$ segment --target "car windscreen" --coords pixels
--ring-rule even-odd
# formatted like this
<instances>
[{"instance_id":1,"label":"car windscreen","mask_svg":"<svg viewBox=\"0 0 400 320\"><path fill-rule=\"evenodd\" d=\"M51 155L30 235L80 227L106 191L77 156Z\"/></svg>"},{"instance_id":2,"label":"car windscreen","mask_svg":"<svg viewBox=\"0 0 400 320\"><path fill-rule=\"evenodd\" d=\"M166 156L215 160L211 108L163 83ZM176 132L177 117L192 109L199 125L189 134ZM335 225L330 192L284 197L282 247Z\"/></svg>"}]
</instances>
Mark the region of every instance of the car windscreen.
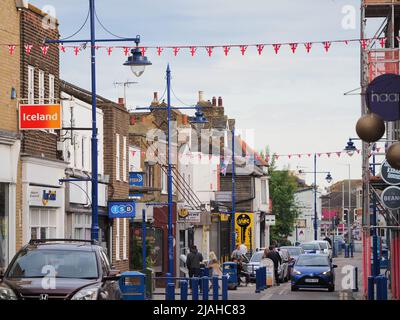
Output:
<instances>
[{"instance_id":1,"label":"car windscreen","mask_svg":"<svg viewBox=\"0 0 400 320\"><path fill-rule=\"evenodd\" d=\"M290 256L299 256L302 252L301 248L287 248L288 252L289 252Z\"/></svg>"},{"instance_id":2,"label":"car windscreen","mask_svg":"<svg viewBox=\"0 0 400 320\"><path fill-rule=\"evenodd\" d=\"M69 278L94 279L98 279L98 270L95 252L72 250L48 250L42 249L40 250L25 250L19 253L19 254L9 270L7 277L12 278L40 278L44 277Z\"/></svg>"},{"instance_id":3,"label":"car windscreen","mask_svg":"<svg viewBox=\"0 0 400 320\"><path fill-rule=\"evenodd\" d=\"M316 243L309 243L307 244L302 244L301 247L305 250L320 250L320 246Z\"/></svg>"},{"instance_id":4,"label":"car windscreen","mask_svg":"<svg viewBox=\"0 0 400 320\"><path fill-rule=\"evenodd\" d=\"M263 252L261 251L259 252L258 252L254 254L253 255L250 260L250 262L260 262L263 256Z\"/></svg>"},{"instance_id":5,"label":"car windscreen","mask_svg":"<svg viewBox=\"0 0 400 320\"><path fill-rule=\"evenodd\" d=\"M301 255L298 259L296 263L296 266L329 266L329 262L328 258L324 256L314 255Z\"/></svg>"}]
</instances>

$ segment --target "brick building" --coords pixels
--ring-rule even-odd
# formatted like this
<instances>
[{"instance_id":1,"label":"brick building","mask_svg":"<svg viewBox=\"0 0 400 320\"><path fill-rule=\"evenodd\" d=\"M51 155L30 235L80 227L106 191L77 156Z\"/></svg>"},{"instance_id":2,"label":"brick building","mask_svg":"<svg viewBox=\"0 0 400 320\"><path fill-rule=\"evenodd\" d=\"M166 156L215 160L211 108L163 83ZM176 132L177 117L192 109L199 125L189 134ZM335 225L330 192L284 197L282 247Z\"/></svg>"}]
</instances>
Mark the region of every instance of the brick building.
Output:
<instances>
[{"instance_id":1,"label":"brick building","mask_svg":"<svg viewBox=\"0 0 400 320\"><path fill-rule=\"evenodd\" d=\"M103 158L98 158L99 163L103 160L104 174L104 178L99 180L100 184L99 191L102 185L107 184L107 200L124 200L128 199L129 193L128 154L129 146L129 114L124 105L120 104L97 95L97 107L102 111L103 117ZM108 252L114 266L119 270L124 271L129 270L129 218L109 220L106 208L100 205L99 214L100 241L106 244ZM84 102L91 105L91 92L64 81L61 81L61 87L63 92Z\"/></svg>"},{"instance_id":2,"label":"brick building","mask_svg":"<svg viewBox=\"0 0 400 320\"><path fill-rule=\"evenodd\" d=\"M21 208L20 205L21 195L19 191L21 187L20 173L21 167L19 162L20 144L20 136L18 132L18 125L17 98L19 91L20 50L18 45L20 41L20 26L19 13L15 5L15 0L2 0L0 3L0 43L5 44L16 45L12 56L7 45L0 46L0 157L1 161L0 170L0 270L4 269L12 258L16 250L16 238L20 237L20 233L17 229L21 222L20 217Z\"/></svg>"},{"instance_id":3,"label":"brick building","mask_svg":"<svg viewBox=\"0 0 400 320\"><path fill-rule=\"evenodd\" d=\"M17 220L22 221L22 233L17 239L17 248L32 238L62 238L65 234L64 184L60 186L59 181L65 174L66 163L62 159L56 147L60 132L52 130L23 130L22 135L21 149L22 203L22 211L21 218L17 216ZM55 19L52 27L43 23L46 14L29 3L28 5L20 8L20 95L19 104L53 104L59 102L59 50L58 45L50 45L45 56L42 51L41 46L45 38L54 39L59 39L58 24ZM30 50L26 50L26 46L32 46Z\"/></svg>"}]
</instances>

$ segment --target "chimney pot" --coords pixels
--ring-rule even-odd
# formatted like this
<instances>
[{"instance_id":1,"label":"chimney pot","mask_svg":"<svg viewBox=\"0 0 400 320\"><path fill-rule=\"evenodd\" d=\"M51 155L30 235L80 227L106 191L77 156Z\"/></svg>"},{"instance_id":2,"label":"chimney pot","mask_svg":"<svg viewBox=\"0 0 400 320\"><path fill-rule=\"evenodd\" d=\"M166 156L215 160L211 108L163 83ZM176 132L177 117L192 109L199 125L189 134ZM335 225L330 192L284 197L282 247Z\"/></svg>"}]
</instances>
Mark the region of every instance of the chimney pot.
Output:
<instances>
[{"instance_id":1,"label":"chimney pot","mask_svg":"<svg viewBox=\"0 0 400 320\"><path fill-rule=\"evenodd\" d=\"M125 106L125 103L124 98L118 98L118 104L121 105Z\"/></svg>"},{"instance_id":2,"label":"chimney pot","mask_svg":"<svg viewBox=\"0 0 400 320\"><path fill-rule=\"evenodd\" d=\"M215 96L212 98L212 104L213 106L217 106L217 100Z\"/></svg>"},{"instance_id":3,"label":"chimney pot","mask_svg":"<svg viewBox=\"0 0 400 320\"><path fill-rule=\"evenodd\" d=\"M199 102L204 102L204 92L203 91L199 91Z\"/></svg>"},{"instance_id":4,"label":"chimney pot","mask_svg":"<svg viewBox=\"0 0 400 320\"><path fill-rule=\"evenodd\" d=\"M152 103L157 104L159 103L158 96L158 92L154 92L153 95L153 99Z\"/></svg>"},{"instance_id":5,"label":"chimney pot","mask_svg":"<svg viewBox=\"0 0 400 320\"><path fill-rule=\"evenodd\" d=\"M223 106L223 101L221 95L218 99L218 106L221 107Z\"/></svg>"}]
</instances>

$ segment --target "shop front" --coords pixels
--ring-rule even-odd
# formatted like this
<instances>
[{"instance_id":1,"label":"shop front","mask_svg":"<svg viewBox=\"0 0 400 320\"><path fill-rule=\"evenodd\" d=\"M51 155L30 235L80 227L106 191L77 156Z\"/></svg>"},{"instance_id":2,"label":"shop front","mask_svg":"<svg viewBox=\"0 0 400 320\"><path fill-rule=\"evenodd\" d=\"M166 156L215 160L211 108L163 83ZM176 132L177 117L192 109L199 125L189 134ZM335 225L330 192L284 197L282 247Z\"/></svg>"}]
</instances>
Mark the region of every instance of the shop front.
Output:
<instances>
[{"instance_id":1,"label":"shop front","mask_svg":"<svg viewBox=\"0 0 400 320\"><path fill-rule=\"evenodd\" d=\"M23 236L23 245L32 239L65 238L65 192L64 185L59 185L59 179L64 178L65 163L60 161L52 161L30 157L22 157L22 201L23 205L22 210L23 222L22 226Z\"/></svg>"}]
</instances>

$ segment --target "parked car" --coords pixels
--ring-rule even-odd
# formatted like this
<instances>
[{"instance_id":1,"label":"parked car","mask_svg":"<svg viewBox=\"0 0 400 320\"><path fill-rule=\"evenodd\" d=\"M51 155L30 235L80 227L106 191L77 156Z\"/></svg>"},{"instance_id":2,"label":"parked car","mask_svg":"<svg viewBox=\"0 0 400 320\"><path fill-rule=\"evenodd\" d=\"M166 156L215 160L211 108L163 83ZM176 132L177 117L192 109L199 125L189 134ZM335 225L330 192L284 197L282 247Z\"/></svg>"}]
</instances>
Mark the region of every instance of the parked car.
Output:
<instances>
[{"instance_id":1,"label":"parked car","mask_svg":"<svg viewBox=\"0 0 400 320\"><path fill-rule=\"evenodd\" d=\"M317 254L321 253L321 248L319 244L320 243L310 242L300 243L300 247L304 250L305 254Z\"/></svg>"},{"instance_id":2,"label":"parked car","mask_svg":"<svg viewBox=\"0 0 400 320\"><path fill-rule=\"evenodd\" d=\"M291 271L295 263L299 256L299 255L304 254L304 251L302 247L296 246L284 246L280 248L282 249L286 249L289 253L290 257L288 267L288 272L290 276L291 272Z\"/></svg>"},{"instance_id":3,"label":"parked car","mask_svg":"<svg viewBox=\"0 0 400 320\"><path fill-rule=\"evenodd\" d=\"M327 255L323 254L301 254L295 264L291 274L291 290L296 291L300 288L326 288L332 293L335 289L335 275L334 270L337 266L331 262Z\"/></svg>"},{"instance_id":4,"label":"parked car","mask_svg":"<svg viewBox=\"0 0 400 320\"><path fill-rule=\"evenodd\" d=\"M112 268L105 252L95 241L62 239L54 239L50 240L32 240L17 253L0 279L0 300L50 300L54 299L65 300L121 300L121 291L119 285L119 271Z\"/></svg>"},{"instance_id":5,"label":"parked car","mask_svg":"<svg viewBox=\"0 0 400 320\"><path fill-rule=\"evenodd\" d=\"M332 260L333 252L332 253L332 248L328 241L324 240L315 240L317 241L312 241L319 244L321 248L322 252L320 253L326 254L328 255L330 260Z\"/></svg>"}]
</instances>

